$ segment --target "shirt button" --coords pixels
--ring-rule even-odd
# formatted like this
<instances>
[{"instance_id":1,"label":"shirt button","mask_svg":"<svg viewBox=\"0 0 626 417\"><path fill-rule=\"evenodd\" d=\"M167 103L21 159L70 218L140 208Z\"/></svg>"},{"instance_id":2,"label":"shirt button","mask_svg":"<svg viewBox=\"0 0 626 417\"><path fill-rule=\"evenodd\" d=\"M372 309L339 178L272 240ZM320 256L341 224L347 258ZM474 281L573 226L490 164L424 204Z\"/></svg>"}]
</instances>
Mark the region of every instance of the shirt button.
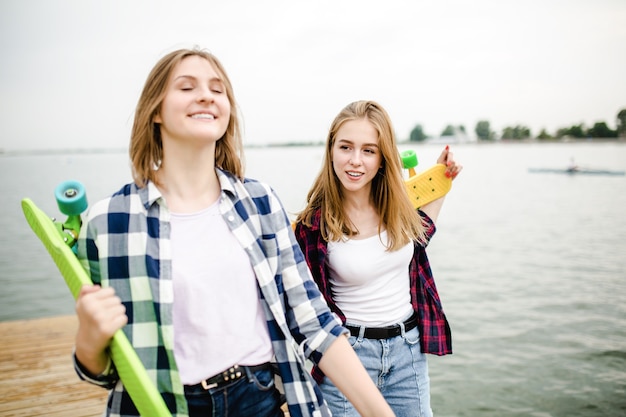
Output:
<instances>
[{"instance_id":1,"label":"shirt button","mask_svg":"<svg viewBox=\"0 0 626 417\"><path fill-rule=\"evenodd\" d=\"M234 222L234 216L230 215L229 217L228 215L228 220L232 222L233 220Z\"/></svg>"}]
</instances>

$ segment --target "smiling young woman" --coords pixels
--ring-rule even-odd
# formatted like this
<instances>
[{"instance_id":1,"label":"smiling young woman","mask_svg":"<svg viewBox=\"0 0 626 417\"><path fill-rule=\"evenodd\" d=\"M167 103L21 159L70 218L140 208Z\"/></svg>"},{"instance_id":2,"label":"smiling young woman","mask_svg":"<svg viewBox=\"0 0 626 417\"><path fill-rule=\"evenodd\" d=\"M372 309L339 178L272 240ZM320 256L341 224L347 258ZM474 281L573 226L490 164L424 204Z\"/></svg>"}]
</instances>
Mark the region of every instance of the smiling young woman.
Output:
<instances>
[{"instance_id":1,"label":"smiling young woman","mask_svg":"<svg viewBox=\"0 0 626 417\"><path fill-rule=\"evenodd\" d=\"M177 50L162 58L149 75L137 106L129 149L135 181L90 208L78 242L78 254L95 285L83 287L75 305L80 324L76 335L75 368L82 379L110 389L107 416L139 416L108 354L107 347L113 334L121 327L136 350L173 416L282 416L283 398L274 384L274 367L281 376L290 416L330 415L316 383L308 376L304 355L326 371L363 416L393 416L391 411L347 342L346 331L331 313L315 286L281 203L269 185L244 177L239 118L230 80L220 62L206 50Z\"/></svg>"},{"instance_id":2,"label":"smiling young woman","mask_svg":"<svg viewBox=\"0 0 626 417\"><path fill-rule=\"evenodd\" d=\"M451 353L450 329L442 308L424 249L435 231L434 223L442 206L443 197L414 211L404 187L400 160L390 119L386 112L377 102L360 101L349 104L335 117L327 137L325 158L320 172L307 196L307 205L296 221L295 232L315 281L332 310L350 331L350 343L397 416L432 417L428 371L425 353L444 354ZM313 371L334 416L358 416L358 412L321 368L315 367ZM446 174L454 178L462 169L446 146L437 162L447 165Z\"/></svg>"}]
</instances>

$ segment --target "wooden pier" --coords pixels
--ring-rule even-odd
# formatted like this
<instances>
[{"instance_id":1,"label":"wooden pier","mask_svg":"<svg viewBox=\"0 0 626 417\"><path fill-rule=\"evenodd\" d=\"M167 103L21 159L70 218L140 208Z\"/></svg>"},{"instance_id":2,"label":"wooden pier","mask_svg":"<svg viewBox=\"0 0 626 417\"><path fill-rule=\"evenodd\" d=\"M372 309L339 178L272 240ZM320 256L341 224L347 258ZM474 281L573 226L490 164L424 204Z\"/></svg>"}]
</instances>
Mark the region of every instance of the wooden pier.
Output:
<instances>
[{"instance_id":1,"label":"wooden pier","mask_svg":"<svg viewBox=\"0 0 626 417\"><path fill-rule=\"evenodd\" d=\"M59 417L89 417L102 415L106 405L107 391L79 380L73 368L71 357L77 325L77 318L73 315L57 317L5 322L0 322L0 417L34 417L38 416Z\"/></svg>"},{"instance_id":2,"label":"wooden pier","mask_svg":"<svg viewBox=\"0 0 626 417\"><path fill-rule=\"evenodd\" d=\"M108 391L80 380L73 369L71 358L78 322L75 315L4 322L0 322L0 417L90 417L101 416L105 410ZM286 407L283 408L287 417Z\"/></svg>"}]
</instances>

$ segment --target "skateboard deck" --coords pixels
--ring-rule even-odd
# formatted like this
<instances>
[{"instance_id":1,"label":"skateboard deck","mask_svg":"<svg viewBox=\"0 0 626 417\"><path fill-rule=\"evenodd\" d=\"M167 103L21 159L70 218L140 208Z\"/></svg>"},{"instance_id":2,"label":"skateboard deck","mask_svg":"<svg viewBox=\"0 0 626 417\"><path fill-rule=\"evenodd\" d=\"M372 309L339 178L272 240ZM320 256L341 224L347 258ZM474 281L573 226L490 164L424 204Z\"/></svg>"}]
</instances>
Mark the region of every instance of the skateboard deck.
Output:
<instances>
[{"instance_id":1,"label":"skateboard deck","mask_svg":"<svg viewBox=\"0 0 626 417\"><path fill-rule=\"evenodd\" d=\"M171 417L171 414L132 346L122 330L118 330L112 339L109 349L118 374L141 416ZM22 207L25 217L33 231L44 245L63 276L72 295L76 299L83 284L92 284L91 279L66 241L54 221L41 210L30 199L26 198L22 200Z\"/></svg>"},{"instance_id":2,"label":"skateboard deck","mask_svg":"<svg viewBox=\"0 0 626 417\"><path fill-rule=\"evenodd\" d=\"M438 164L419 174L416 174L415 168L418 164L418 159L414 150L406 150L400 153L402 163L404 168L408 170L409 176L405 181L405 187L415 210L435 200L442 197L451 189L452 179L445 175L446 170L446 166L442 164Z\"/></svg>"},{"instance_id":3,"label":"skateboard deck","mask_svg":"<svg viewBox=\"0 0 626 417\"><path fill-rule=\"evenodd\" d=\"M416 174L410 170L411 176L405 180L405 188L415 209L419 208L445 195L450 191L452 184L452 179L445 176L446 167L442 164L437 164L421 173Z\"/></svg>"}]
</instances>

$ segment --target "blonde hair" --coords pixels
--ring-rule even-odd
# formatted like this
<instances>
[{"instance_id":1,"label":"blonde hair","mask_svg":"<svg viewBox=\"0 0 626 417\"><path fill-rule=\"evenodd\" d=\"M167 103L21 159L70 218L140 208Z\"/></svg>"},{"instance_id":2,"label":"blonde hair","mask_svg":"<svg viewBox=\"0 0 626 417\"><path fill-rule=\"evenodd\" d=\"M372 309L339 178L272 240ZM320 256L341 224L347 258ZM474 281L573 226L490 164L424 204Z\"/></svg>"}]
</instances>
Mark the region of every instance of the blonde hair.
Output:
<instances>
[{"instance_id":1,"label":"blonde hair","mask_svg":"<svg viewBox=\"0 0 626 417\"><path fill-rule=\"evenodd\" d=\"M224 68L218 59L207 50L195 49L180 49L172 52L161 58L153 68L147 78L136 108L130 143L129 152L133 170L134 181L139 187L143 187L149 181L158 184L157 176L155 168L161 164L163 150L159 124L154 122L155 116L159 114L166 92L170 76L176 65L186 58L192 56L198 56L207 60L212 66L221 78L231 106L230 119L224 136L217 141L215 153L215 166L228 171L241 179L244 175L244 161L240 122L232 85Z\"/></svg>"},{"instance_id":2,"label":"blonde hair","mask_svg":"<svg viewBox=\"0 0 626 417\"><path fill-rule=\"evenodd\" d=\"M326 149L322 167L307 197L307 206L298 216L296 221L310 227L316 210L321 209L320 230L325 241L339 241L345 235L351 237L357 234L343 209L341 184L333 169L332 154L337 132L345 122L362 119L368 120L377 131L379 141L378 146L381 153L381 168L372 181L370 198L380 218L379 233L385 225L388 236L388 250L393 251L399 249L412 241L425 242L425 226L422 218L413 207L406 192L402 173L402 166L390 117L381 105L373 101L357 101L346 106L336 117L332 123L326 141Z\"/></svg>"}]
</instances>

